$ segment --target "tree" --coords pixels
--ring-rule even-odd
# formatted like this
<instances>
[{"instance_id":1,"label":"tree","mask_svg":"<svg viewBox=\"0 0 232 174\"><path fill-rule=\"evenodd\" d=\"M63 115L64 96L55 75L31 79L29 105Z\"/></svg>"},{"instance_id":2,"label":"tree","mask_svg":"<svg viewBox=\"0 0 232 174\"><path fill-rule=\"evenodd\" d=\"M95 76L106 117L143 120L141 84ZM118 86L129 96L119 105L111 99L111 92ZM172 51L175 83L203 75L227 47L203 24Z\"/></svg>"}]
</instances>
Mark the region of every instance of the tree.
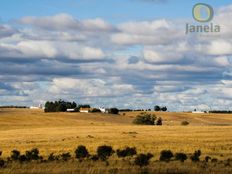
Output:
<instances>
[{"instance_id":1,"label":"tree","mask_svg":"<svg viewBox=\"0 0 232 174\"><path fill-rule=\"evenodd\" d=\"M66 109L73 109L77 107L77 104L74 102L66 102L62 100L58 100L60 101L56 101L52 102L48 101L45 103L45 110L43 111L48 112L64 112L68 110Z\"/></svg>"},{"instance_id":2,"label":"tree","mask_svg":"<svg viewBox=\"0 0 232 174\"><path fill-rule=\"evenodd\" d=\"M110 108L108 112L110 114L118 114L119 112L120 111L116 108Z\"/></svg>"},{"instance_id":3,"label":"tree","mask_svg":"<svg viewBox=\"0 0 232 174\"><path fill-rule=\"evenodd\" d=\"M155 125L155 122L157 117L155 115L144 112L143 112L138 115L136 117L133 122L134 124L145 125Z\"/></svg>"},{"instance_id":4,"label":"tree","mask_svg":"<svg viewBox=\"0 0 232 174\"><path fill-rule=\"evenodd\" d=\"M160 106L156 105L154 108L154 111L160 111L161 110Z\"/></svg>"},{"instance_id":5,"label":"tree","mask_svg":"<svg viewBox=\"0 0 232 174\"><path fill-rule=\"evenodd\" d=\"M167 107L165 107L167 106L163 107L160 109L164 112L168 111L167 110Z\"/></svg>"}]
</instances>

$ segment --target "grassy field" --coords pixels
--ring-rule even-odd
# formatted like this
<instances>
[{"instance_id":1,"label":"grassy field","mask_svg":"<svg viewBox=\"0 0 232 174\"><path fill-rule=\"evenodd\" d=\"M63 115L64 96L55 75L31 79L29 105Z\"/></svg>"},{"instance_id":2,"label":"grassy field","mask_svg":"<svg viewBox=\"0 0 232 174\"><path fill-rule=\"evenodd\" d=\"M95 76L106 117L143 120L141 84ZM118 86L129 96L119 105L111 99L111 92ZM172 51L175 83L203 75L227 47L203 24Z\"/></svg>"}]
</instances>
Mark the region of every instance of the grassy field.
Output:
<instances>
[{"instance_id":1,"label":"grassy field","mask_svg":"<svg viewBox=\"0 0 232 174\"><path fill-rule=\"evenodd\" d=\"M217 158L220 160L225 160L232 157L232 115L228 114L203 114L181 113L162 113L156 112L155 114L163 118L164 122L164 126L139 126L131 124L133 120L139 112L129 112L124 115L122 112L119 116L105 114L77 113L45 113L41 110L19 109L0 109L0 150L3 151L2 158L8 157L13 149L17 149L23 152L32 148L38 148L43 156L46 157L53 152L57 154L64 152L69 152L73 153L76 147L81 144L85 145L89 149L91 153L96 153L97 146L106 144L112 145L114 149L121 148L128 146L135 146L139 152L149 152L154 154L153 162L157 160L161 150L170 149L174 152L180 152L191 153L196 150L201 149L203 157L207 155ZM14 170L18 167L16 163L12 168L4 169L4 173L10 173L14 171L19 171L23 172L28 171L27 166L20 165L20 169ZM75 166L72 171L66 173L77 172L78 164L72 165L76 162L69 162L67 165ZM92 164L82 164L83 171L88 169ZM62 164L55 164L58 172L53 173L63 173L58 169L62 168ZM182 121L188 121L191 125L185 126L180 125ZM125 165L119 161L117 165L123 169ZM47 164L37 164L42 168L49 170L49 167L42 167ZM192 166L187 168L193 167L192 171L197 170L199 166ZM103 164L99 164L98 170L101 171ZM106 170L111 170L112 166L106 167ZM152 169L156 173L159 167ZM86 173L99 173L95 171ZM168 166L176 166L174 163ZM231 167L227 170L232 172ZM136 170L131 167L131 171Z\"/></svg>"}]
</instances>

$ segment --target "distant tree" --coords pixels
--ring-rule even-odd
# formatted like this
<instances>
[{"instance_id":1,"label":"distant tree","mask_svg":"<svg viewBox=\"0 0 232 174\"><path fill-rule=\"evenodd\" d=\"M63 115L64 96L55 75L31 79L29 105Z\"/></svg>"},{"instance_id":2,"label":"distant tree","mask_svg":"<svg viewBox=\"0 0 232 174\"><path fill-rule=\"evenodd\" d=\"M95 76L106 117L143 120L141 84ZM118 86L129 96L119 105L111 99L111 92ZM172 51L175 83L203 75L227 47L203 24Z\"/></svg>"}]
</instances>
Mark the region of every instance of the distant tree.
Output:
<instances>
[{"instance_id":1,"label":"distant tree","mask_svg":"<svg viewBox=\"0 0 232 174\"><path fill-rule=\"evenodd\" d=\"M155 115L144 112L143 112L138 115L136 117L133 122L134 124L145 125L155 125L155 122L157 117Z\"/></svg>"},{"instance_id":2,"label":"distant tree","mask_svg":"<svg viewBox=\"0 0 232 174\"><path fill-rule=\"evenodd\" d=\"M99 112L100 114L101 110L100 109L94 108L91 110L90 111L90 112L95 113Z\"/></svg>"},{"instance_id":3,"label":"distant tree","mask_svg":"<svg viewBox=\"0 0 232 174\"><path fill-rule=\"evenodd\" d=\"M91 108L91 106L87 104L82 104L77 106L79 107L77 108Z\"/></svg>"},{"instance_id":4,"label":"distant tree","mask_svg":"<svg viewBox=\"0 0 232 174\"><path fill-rule=\"evenodd\" d=\"M154 111L160 111L161 110L160 106L156 105L154 108Z\"/></svg>"},{"instance_id":5,"label":"distant tree","mask_svg":"<svg viewBox=\"0 0 232 174\"><path fill-rule=\"evenodd\" d=\"M43 111L48 112L64 112L68 110L66 109L73 109L77 107L77 104L74 102L66 102L62 100L58 100L60 101L56 101L52 102L48 101L45 103L45 110Z\"/></svg>"},{"instance_id":6,"label":"distant tree","mask_svg":"<svg viewBox=\"0 0 232 174\"><path fill-rule=\"evenodd\" d=\"M154 107L154 111L161 111L166 112L167 111L167 107L165 106L166 107L161 107L157 105Z\"/></svg>"},{"instance_id":7,"label":"distant tree","mask_svg":"<svg viewBox=\"0 0 232 174\"><path fill-rule=\"evenodd\" d=\"M160 109L164 112L168 111L167 110L167 107L165 107L167 106L163 107Z\"/></svg>"},{"instance_id":8,"label":"distant tree","mask_svg":"<svg viewBox=\"0 0 232 174\"><path fill-rule=\"evenodd\" d=\"M119 112L120 111L116 108L110 108L108 112L110 114L118 114Z\"/></svg>"}]
</instances>

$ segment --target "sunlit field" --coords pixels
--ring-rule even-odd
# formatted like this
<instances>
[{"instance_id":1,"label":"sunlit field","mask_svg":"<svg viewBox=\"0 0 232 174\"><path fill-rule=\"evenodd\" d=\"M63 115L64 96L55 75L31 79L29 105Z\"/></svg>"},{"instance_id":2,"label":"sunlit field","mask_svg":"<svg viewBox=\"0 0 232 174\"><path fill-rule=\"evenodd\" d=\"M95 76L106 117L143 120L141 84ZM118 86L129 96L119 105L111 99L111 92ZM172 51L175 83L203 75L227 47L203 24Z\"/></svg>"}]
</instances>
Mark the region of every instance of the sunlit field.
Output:
<instances>
[{"instance_id":1,"label":"sunlit field","mask_svg":"<svg viewBox=\"0 0 232 174\"><path fill-rule=\"evenodd\" d=\"M192 165L191 161L186 161L184 166L179 162L173 162L169 164L164 163L158 164L156 162L159 158L160 150L169 149L174 152L182 152L190 154L199 149L202 151L202 160L207 155L222 161L232 158L232 116L228 114L203 114L181 113L164 113L156 112L154 114L163 118L163 126L139 126L131 124L133 120L139 112L129 112L124 114L116 115L85 113L45 113L41 110L19 109L0 109L0 149L2 152L2 158L7 158L12 150L16 149L22 152L34 148L38 148L42 156L46 158L51 153L59 154L65 152L70 152L74 157L74 150L79 145L86 145L91 154L95 154L98 146L103 145L111 145L114 149L123 148L128 146L137 148L138 153L152 153L154 156L149 167L150 171L161 173L166 171L167 166L171 171L179 166L182 172L188 170L200 172L199 164ZM25 173L31 170L35 173L39 171L39 173L79 173L109 173L109 170L118 170L122 173L130 169L136 173L138 167L129 165L128 161L117 160L114 154L109 160L107 167L104 162L87 162L79 163L72 160L64 164L60 162L41 164L33 163L29 165L23 164L12 164L4 169L0 169L0 173ZM215 165L211 164L205 169L212 169L218 173L224 169L227 173L231 172L231 167L226 167L222 164ZM187 121L191 124L187 126L181 126L181 121Z\"/></svg>"}]
</instances>

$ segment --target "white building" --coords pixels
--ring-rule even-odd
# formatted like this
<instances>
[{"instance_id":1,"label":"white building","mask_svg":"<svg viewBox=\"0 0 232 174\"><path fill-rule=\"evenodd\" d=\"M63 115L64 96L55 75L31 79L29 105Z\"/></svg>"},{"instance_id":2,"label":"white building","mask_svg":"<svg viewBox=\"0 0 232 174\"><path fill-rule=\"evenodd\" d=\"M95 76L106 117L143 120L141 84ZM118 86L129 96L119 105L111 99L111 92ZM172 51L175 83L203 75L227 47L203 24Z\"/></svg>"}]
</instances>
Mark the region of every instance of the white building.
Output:
<instances>
[{"instance_id":1,"label":"white building","mask_svg":"<svg viewBox=\"0 0 232 174\"><path fill-rule=\"evenodd\" d=\"M88 113L89 112L91 108L80 108L80 112L83 113Z\"/></svg>"},{"instance_id":2,"label":"white building","mask_svg":"<svg viewBox=\"0 0 232 174\"><path fill-rule=\"evenodd\" d=\"M65 111L70 112L75 112L75 109L68 109Z\"/></svg>"},{"instance_id":3,"label":"white building","mask_svg":"<svg viewBox=\"0 0 232 174\"><path fill-rule=\"evenodd\" d=\"M103 113L109 113L109 109L107 109L103 107L99 107L99 110Z\"/></svg>"},{"instance_id":4,"label":"white building","mask_svg":"<svg viewBox=\"0 0 232 174\"><path fill-rule=\"evenodd\" d=\"M201 111L192 111L192 113L197 114L202 114L206 112Z\"/></svg>"}]
</instances>

